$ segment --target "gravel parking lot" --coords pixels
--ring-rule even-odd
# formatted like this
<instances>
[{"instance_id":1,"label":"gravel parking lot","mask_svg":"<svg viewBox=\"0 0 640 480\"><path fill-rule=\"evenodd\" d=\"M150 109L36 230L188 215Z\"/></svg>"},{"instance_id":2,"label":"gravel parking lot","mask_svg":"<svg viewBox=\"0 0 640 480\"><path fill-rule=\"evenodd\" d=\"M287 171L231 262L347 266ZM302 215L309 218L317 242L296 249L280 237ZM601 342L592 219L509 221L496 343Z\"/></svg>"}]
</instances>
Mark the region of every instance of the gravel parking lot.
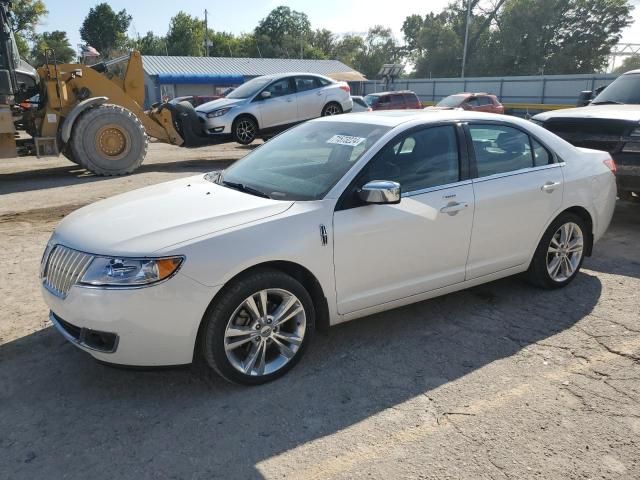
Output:
<instances>
[{"instance_id":1,"label":"gravel parking lot","mask_svg":"<svg viewBox=\"0 0 640 480\"><path fill-rule=\"evenodd\" d=\"M47 310L39 294L38 267L43 248L56 223L69 212L101 198L150 184L220 168L249 152L249 148L231 145L188 150L152 143L146 163L132 176L108 179L92 177L65 160L0 159L0 431L0 479L67 478L241 479L256 478L344 479L357 478L446 478L640 479L640 203L619 202L612 225L577 278L567 289L550 292L537 290L515 277L341 325L317 337L302 362L282 380L257 388L236 387L188 368L146 371L116 369L100 365L61 338L47 321Z\"/></svg>"}]
</instances>

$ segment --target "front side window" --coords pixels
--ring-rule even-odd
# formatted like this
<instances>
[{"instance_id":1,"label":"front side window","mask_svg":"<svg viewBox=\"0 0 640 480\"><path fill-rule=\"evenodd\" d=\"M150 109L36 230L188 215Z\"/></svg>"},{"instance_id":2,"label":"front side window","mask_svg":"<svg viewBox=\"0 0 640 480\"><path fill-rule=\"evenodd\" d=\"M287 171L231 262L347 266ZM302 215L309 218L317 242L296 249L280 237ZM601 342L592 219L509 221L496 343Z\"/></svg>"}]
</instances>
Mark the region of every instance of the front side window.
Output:
<instances>
[{"instance_id":1,"label":"front side window","mask_svg":"<svg viewBox=\"0 0 640 480\"><path fill-rule=\"evenodd\" d=\"M457 182L460 178L459 163L459 154L455 126L438 126L416 131L394 140L384 147L369 163L363 171L361 184L374 180L388 180L400 183L403 192L410 192Z\"/></svg>"},{"instance_id":2,"label":"front side window","mask_svg":"<svg viewBox=\"0 0 640 480\"><path fill-rule=\"evenodd\" d=\"M278 97L286 95L293 93L292 86L289 78L279 80L275 82L268 86L265 90L271 93L271 97Z\"/></svg>"},{"instance_id":3,"label":"front side window","mask_svg":"<svg viewBox=\"0 0 640 480\"><path fill-rule=\"evenodd\" d=\"M510 172L533 167L534 163L529 136L520 130L511 127L499 125L470 125L469 129L475 153L478 177Z\"/></svg>"},{"instance_id":4,"label":"front side window","mask_svg":"<svg viewBox=\"0 0 640 480\"><path fill-rule=\"evenodd\" d=\"M322 121L317 123L312 121L291 129L267 142L228 168L215 182L228 186L241 185L261 192L273 199L292 200L315 200L323 198L327 193L380 137L390 130L390 127L360 123Z\"/></svg>"},{"instance_id":5,"label":"front side window","mask_svg":"<svg viewBox=\"0 0 640 480\"><path fill-rule=\"evenodd\" d=\"M237 88L227 94L226 98L235 99L244 99L249 98L255 95L262 88L269 83L272 79L265 77L258 77L247 82L241 85Z\"/></svg>"}]
</instances>

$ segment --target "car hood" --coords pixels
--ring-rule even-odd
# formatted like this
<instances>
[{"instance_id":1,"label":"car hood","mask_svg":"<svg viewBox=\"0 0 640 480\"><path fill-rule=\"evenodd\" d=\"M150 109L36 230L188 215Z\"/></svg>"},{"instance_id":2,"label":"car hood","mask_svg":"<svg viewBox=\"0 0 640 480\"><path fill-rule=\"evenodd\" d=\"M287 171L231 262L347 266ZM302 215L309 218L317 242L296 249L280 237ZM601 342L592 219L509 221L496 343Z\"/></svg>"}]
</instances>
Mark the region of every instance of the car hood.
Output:
<instances>
[{"instance_id":1,"label":"car hood","mask_svg":"<svg viewBox=\"0 0 640 480\"><path fill-rule=\"evenodd\" d=\"M611 120L622 120L632 122L640 122L640 105L591 105L583 107L556 110L542 113L534 116L533 119L539 121L546 121L551 119L568 118L589 118Z\"/></svg>"},{"instance_id":2,"label":"car hood","mask_svg":"<svg viewBox=\"0 0 640 480\"><path fill-rule=\"evenodd\" d=\"M274 200L255 196L212 183L206 180L204 175L192 177L160 184L136 190L100 201L80 209L67 216L57 227L54 236L54 241L87 253L110 255L135 255L144 256L179 243L259 220L285 212L294 202Z\"/></svg>"},{"instance_id":3,"label":"car hood","mask_svg":"<svg viewBox=\"0 0 640 480\"><path fill-rule=\"evenodd\" d=\"M197 112L206 113L216 110L221 108L228 107L243 103L247 99L235 99L221 98L203 104L195 108Z\"/></svg>"}]
</instances>

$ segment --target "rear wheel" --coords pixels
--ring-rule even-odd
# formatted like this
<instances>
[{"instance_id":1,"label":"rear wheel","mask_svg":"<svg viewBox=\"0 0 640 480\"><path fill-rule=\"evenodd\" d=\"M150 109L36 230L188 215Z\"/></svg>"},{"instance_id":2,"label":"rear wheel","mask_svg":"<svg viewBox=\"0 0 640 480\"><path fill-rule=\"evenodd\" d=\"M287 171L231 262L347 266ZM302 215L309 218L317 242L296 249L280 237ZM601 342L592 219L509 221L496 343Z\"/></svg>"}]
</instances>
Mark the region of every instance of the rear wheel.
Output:
<instances>
[{"instance_id":1,"label":"rear wheel","mask_svg":"<svg viewBox=\"0 0 640 480\"><path fill-rule=\"evenodd\" d=\"M93 108L83 113L75 123L70 144L72 156L86 169L98 175L108 176L128 174L138 168L145 158L148 146L148 139L143 126L139 119L132 112L121 106L105 104Z\"/></svg>"},{"instance_id":2,"label":"rear wheel","mask_svg":"<svg viewBox=\"0 0 640 480\"><path fill-rule=\"evenodd\" d=\"M232 382L250 385L262 384L279 378L292 368L299 360L310 341L313 332L315 311L310 296L304 287L296 280L283 272L265 269L254 272L231 283L215 301L205 318L201 341L202 353L208 365L223 377Z\"/></svg>"},{"instance_id":3,"label":"rear wheel","mask_svg":"<svg viewBox=\"0 0 640 480\"><path fill-rule=\"evenodd\" d=\"M337 115L343 113L342 107L337 103L335 102L331 102L324 106L324 107L321 114L323 116L328 116Z\"/></svg>"},{"instance_id":4,"label":"rear wheel","mask_svg":"<svg viewBox=\"0 0 640 480\"><path fill-rule=\"evenodd\" d=\"M549 227L543 236L538 246L528 272L528 277L532 283L542 288L551 289L563 287L571 282L580 270L590 239L586 223L581 217L570 213L564 213L559 216Z\"/></svg>"},{"instance_id":5,"label":"rear wheel","mask_svg":"<svg viewBox=\"0 0 640 480\"><path fill-rule=\"evenodd\" d=\"M234 140L238 143L245 145L252 143L257 138L258 130L258 126L255 120L248 116L242 116L235 120L232 130Z\"/></svg>"}]
</instances>

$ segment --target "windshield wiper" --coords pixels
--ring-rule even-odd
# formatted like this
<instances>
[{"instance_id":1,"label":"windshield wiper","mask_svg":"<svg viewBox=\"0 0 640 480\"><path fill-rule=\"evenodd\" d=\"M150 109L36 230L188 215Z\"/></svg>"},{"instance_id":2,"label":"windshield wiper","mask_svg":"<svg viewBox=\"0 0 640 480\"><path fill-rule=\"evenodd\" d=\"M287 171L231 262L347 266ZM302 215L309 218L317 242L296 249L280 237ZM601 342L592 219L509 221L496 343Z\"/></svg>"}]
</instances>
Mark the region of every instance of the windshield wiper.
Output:
<instances>
[{"instance_id":1,"label":"windshield wiper","mask_svg":"<svg viewBox=\"0 0 640 480\"><path fill-rule=\"evenodd\" d=\"M602 105L609 104L624 105L624 103L622 102L610 100L605 100L607 101L593 102L592 101L591 105Z\"/></svg>"},{"instance_id":2,"label":"windshield wiper","mask_svg":"<svg viewBox=\"0 0 640 480\"><path fill-rule=\"evenodd\" d=\"M271 198L269 195L262 191L246 185L241 183L230 182L225 180L222 180L221 184L230 188L236 189L240 191L264 198Z\"/></svg>"}]
</instances>

